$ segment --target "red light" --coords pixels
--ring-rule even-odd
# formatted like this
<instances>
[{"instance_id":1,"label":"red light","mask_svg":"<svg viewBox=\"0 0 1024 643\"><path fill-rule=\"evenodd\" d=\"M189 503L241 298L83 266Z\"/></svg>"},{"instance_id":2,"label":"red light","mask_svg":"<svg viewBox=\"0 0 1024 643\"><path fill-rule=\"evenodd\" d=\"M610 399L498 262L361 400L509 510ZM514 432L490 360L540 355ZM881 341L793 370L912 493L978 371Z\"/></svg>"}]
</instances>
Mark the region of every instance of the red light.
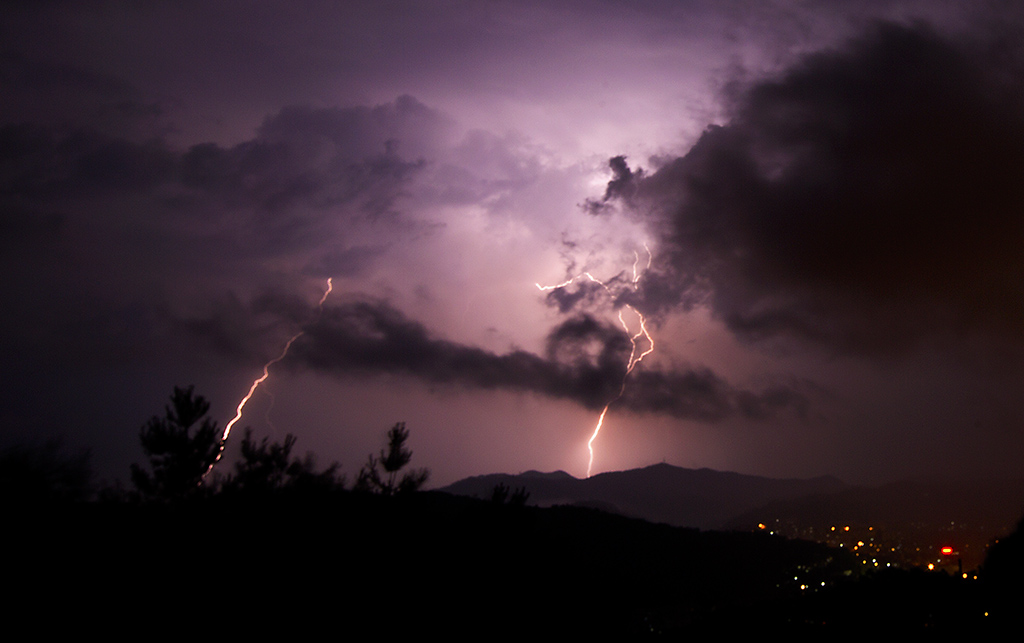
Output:
<instances>
[{"instance_id":1,"label":"red light","mask_svg":"<svg viewBox=\"0 0 1024 643\"><path fill-rule=\"evenodd\" d=\"M942 554L947 556L952 555L954 551L952 547L946 546L941 548L941 552Z\"/></svg>"}]
</instances>

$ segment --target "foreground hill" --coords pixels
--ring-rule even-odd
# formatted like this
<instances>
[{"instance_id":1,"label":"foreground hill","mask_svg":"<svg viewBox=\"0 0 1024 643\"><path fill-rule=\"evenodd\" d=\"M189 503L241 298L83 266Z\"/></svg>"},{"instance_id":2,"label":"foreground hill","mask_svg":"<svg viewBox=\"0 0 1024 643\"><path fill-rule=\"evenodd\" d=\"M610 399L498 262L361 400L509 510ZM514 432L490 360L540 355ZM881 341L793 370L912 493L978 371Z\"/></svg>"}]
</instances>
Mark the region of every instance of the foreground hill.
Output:
<instances>
[{"instance_id":1,"label":"foreground hill","mask_svg":"<svg viewBox=\"0 0 1024 643\"><path fill-rule=\"evenodd\" d=\"M620 640L652 635L672 639L743 634L905 631L957 631L983 635L1000 614L981 581L963 581L947 574L894 570L868 574L848 550L761 532L720 532L678 528L579 507L526 507L430 492L392 498L338 490L322 494L280 494L252 497L215 497L167 505L91 503L5 512L8 558L4 578L16 591L6 602L9 628L30 624L33 633L47 638L89 631L136 636L319 637L399 639L436 633L458 638L529 637ZM1004 602L1006 614L1015 613L1017 603Z\"/></svg>"},{"instance_id":2,"label":"foreground hill","mask_svg":"<svg viewBox=\"0 0 1024 643\"><path fill-rule=\"evenodd\" d=\"M347 492L316 497L212 498L174 505L89 504L31 514L9 515L10 552L5 579L20 591L8 603L8 614L31 621L38 634L143 627L158 624L162 632L241 634L279 632L295 637L310 628L348 634L371 631L384 638L432 632L483 635L502 633L630 637L638 634L720 626L725 617L800 596L800 585L822 587L852 578L857 570L849 556L818 544L762 534L702 532L616 516L592 509L519 507L430 492L395 498Z\"/></svg>"},{"instance_id":3,"label":"foreground hill","mask_svg":"<svg viewBox=\"0 0 1024 643\"><path fill-rule=\"evenodd\" d=\"M935 565L970 570L980 565L990 542L1010 532L1024 511L1024 480L996 480L964 482L933 480L904 481L873 487L851 487L830 476L810 479L774 479L706 469L694 470L660 464L638 469L600 474L587 479L577 479L562 471L550 473L495 474L468 478L443 488L444 492L488 499L497 485L529 492L529 503L540 506L567 505L596 507L619 514L686 528L751 530L762 524L766 530L794 538L802 538L841 547L856 547L855 554L872 566L889 564L904 567ZM943 558L938 551L944 546L953 546L956 555Z\"/></svg>"}]
</instances>

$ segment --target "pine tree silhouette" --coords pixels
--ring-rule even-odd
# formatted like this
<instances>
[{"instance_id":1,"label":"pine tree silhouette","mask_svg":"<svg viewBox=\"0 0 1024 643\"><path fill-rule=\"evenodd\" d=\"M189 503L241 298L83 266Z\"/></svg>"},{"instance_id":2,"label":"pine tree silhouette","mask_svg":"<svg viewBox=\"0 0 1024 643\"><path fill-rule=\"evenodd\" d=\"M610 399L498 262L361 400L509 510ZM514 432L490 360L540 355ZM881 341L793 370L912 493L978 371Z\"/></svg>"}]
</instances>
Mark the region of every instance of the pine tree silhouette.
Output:
<instances>
[{"instance_id":1,"label":"pine tree silhouette","mask_svg":"<svg viewBox=\"0 0 1024 643\"><path fill-rule=\"evenodd\" d=\"M323 471L317 471L314 457L310 452L304 459L292 458L291 454L297 439L293 434L286 435L283 443L271 442L265 436L258 444L252 436L252 430L246 427L244 439L241 444L241 459L235 465L235 473L224 482L223 489L227 492L241 492L249 494L266 494L288 490L344 489L344 477L338 475L339 463L335 462Z\"/></svg>"},{"instance_id":2,"label":"pine tree silhouette","mask_svg":"<svg viewBox=\"0 0 1024 643\"><path fill-rule=\"evenodd\" d=\"M149 461L149 471L137 464L131 465L131 479L136 488L144 498L155 500L176 500L204 493L203 477L216 458L221 443L216 422L206 417L210 404L201 396L194 394L193 385L186 388L175 387L169 404L165 408L165 417L153 416L142 429L139 435L143 450Z\"/></svg>"},{"instance_id":3,"label":"pine tree silhouette","mask_svg":"<svg viewBox=\"0 0 1024 643\"><path fill-rule=\"evenodd\" d=\"M425 484L429 477L429 469L416 469L406 472L399 477L399 472L411 461L412 451L404 447L409 435L404 422L398 422L387 432L387 450L382 449L379 457L369 455L367 464L361 469L355 485L355 490L372 492L389 496L417 491Z\"/></svg>"}]
</instances>

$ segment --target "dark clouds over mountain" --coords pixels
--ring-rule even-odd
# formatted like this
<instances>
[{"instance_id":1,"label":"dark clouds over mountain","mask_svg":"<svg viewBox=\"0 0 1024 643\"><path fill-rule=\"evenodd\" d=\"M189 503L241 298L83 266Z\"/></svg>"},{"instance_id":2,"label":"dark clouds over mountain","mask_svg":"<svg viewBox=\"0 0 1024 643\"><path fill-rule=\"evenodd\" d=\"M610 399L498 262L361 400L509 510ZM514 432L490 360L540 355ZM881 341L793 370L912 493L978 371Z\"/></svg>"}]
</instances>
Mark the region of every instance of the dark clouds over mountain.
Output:
<instances>
[{"instance_id":1,"label":"dark clouds over mountain","mask_svg":"<svg viewBox=\"0 0 1024 643\"><path fill-rule=\"evenodd\" d=\"M661 241L662 270L645 275L640 303L651 311L707 304L736 335L750 342L788 336L850 353L905 350L924 340L982 334L1019 342L1024 324L1024 224L1019 205L1024 199L1024 58L1018 40L953 43L927 27L881 25L843 46L805 56L774 77L735 87L727 123L709 128L691 150L647 175L632 174L612 160L615 176L604 199L622 199L646 219Z\"/></svg>"},{"instance_id":2,"label":"dark clouds over mountain","mask_svg":"<svg viewBox=\"0 0 1024 643\"><path fill-rule=\"evenodd\" d=\"M0 258L6 304L0 309L6 442L55 434L94 448L103 476L122 476L138 451L137 431L175 385L196 384L222 421L291 336L303 332L246 412L257 434L288 430L329 459L376 450L380 430L405 420L437 482L496 469L582 469L597 412L616 397L596 446L597 471L664 461L778 476L891 477L915 472L1017 470L1010 456L1024 448L1019 390L1024 384L1024 221L1019 213L1024 165L1024 9L1012 2L957 3L905 0L843 2L654 2L275 3L219 1L175 3L7 3L0 31ZM655 350L624 379L639 320L644 312ZM328 277L336 290L318 308Z\"/></svg>"},{"instance_id":3,"label":"dark clouds over mountain","mask_svg":"<svg viewBox=\"0 0 1024 643\"><path fill-rule=\"evenodd\" d=\"M620 328L603 324L586 315L571 317L552 329L547 339L547 354L543 357L520 350L499 354L431 337L425 328L382 302L363 301L326 307L322 319L311 326L293 354L294 360L340 377L357 377L363 374L391 373L412 375L430 382L484 389L505 389L538 393L548 397L569 399L597 411L617 396L622 385L630 352L629 339ZM707 368L666 372L649 369L638 374L616 406L642 413L660 413L683 419L713 422L735 415L760 420L790 406L800 410L807 404L804 396L782 385L761 393L735 389Z\"/></svg>"}]
</instances>

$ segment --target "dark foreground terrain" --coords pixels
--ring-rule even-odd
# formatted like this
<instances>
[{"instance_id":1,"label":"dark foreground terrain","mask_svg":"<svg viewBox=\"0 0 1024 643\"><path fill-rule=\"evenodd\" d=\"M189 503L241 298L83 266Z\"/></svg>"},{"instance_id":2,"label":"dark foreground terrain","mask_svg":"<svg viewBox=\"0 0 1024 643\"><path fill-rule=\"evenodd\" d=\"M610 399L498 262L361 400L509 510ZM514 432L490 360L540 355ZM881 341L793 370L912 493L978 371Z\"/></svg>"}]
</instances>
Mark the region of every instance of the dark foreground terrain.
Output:
<instances>
[{"instance_id":1,"label":"dark foreground terrain","mask_svg":"<svg viewBox=\"0 0 1024 643\"><path fill-rule=\"evenodd\" d=\"M1016 609L1014 552L996 547L995 581L964 580L942 573L898 569L863 576L848 551L761 533L699 531L659 525L582 508L517 506L432 492L389 497L343 491L307 495L217 496L172 504L90 503L6 509L4 585L15 591L4 607L9 623L27 622L37 635L101 632L205 634L230 637L249 633L330 636L372 632L384 637L432 632L485 635L499 633L682 637L726 632L894 630L950 633L990 631Z\"/></svg>"}]
</instances>

